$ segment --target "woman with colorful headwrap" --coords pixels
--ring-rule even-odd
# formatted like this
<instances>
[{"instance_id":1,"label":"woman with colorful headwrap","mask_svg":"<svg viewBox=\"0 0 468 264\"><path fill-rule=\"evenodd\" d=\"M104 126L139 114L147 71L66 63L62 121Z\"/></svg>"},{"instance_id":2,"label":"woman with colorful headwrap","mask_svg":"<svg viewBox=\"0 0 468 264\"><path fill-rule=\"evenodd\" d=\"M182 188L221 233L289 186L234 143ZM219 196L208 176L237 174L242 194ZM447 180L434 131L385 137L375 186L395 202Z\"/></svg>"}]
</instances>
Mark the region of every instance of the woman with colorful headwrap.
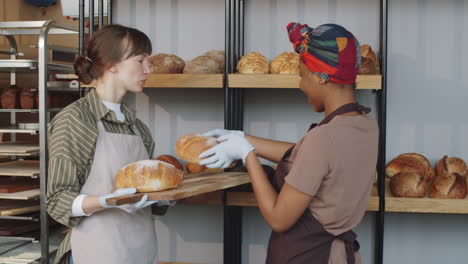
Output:
<instances>
[{"instance_id":1,"label":"woman with colorful headwrap","mask_svg":"<svg viewBox=\"0 0 468 264\"><path fill-rule=\"evenodd\" d=\"M266 263L271 264L282 264L287 263L302 264L306 263L327 264L360 263L359 244L352 229L358 225L366 210L375 174L378 152L378 128L376 120L367 115L371 109L357 104L354 89L360 61L359 44L356 38L343 27L335 24L327 24L314 28L291 22L287 27L288 33L295 50L301 57L301 75L300 87L315 111L325 113L325 118L318 124L312 124L305 136L295 144L286 142L275 141L246 135L241 131L231 131L219 129L205 133L206 136L216 136L221 143L201 154L201 164L211 167L226 168L233 160L242 159L246 165L261 213L273 230L270 238ZM277 163L278 167L273 182L270 183L256 155Z\"/></svg>"}]
</instances>

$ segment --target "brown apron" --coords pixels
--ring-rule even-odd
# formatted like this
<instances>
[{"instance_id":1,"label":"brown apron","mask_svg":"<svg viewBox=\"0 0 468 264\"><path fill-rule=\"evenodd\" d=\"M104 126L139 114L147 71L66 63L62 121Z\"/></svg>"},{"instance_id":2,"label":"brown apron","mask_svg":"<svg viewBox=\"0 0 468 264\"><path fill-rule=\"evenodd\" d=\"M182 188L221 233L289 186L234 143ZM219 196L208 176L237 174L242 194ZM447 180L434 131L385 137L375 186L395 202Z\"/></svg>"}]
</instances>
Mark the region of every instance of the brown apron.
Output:
<instances>
[{"instance_id":1,"label":"brown apron","mask_svg":"<svg viewBox=\"0 0 468 264\"><path fill-rule=\"evenodd\" d=\"M308 264L312 263L317 264L328 264L332 244L335 239L340 239L344 241L347 257L347 264L355 264L355 258L354 253L359 250L359 244L356 239L357 235L351 230L345 232L337 236L333 235L326 231L322 224L312 215L308 208L294 226L290 230L280 233L272 231L270 238L266 262L268 264ZM279 193L285 182L284 178L288 175L292 165L290 158L294 145L284 155L278 166L275 176L272 183L275 190ZM350 103L342 106L327 116L318 125L318 126L329 123L335 116L350 112L369 113L371 109L354 103ZM317 126L317 124L311 124L309 131Z\"/></svg>"}]
</instances>

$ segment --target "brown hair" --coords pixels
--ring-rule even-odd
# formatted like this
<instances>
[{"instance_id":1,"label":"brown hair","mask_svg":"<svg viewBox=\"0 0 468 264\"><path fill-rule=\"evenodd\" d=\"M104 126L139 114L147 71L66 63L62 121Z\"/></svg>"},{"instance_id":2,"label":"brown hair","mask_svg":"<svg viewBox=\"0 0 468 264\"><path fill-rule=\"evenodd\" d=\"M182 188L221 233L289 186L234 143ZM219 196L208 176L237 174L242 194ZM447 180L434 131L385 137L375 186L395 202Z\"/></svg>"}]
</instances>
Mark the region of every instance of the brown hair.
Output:
<instances>
[{"instance_id":1,"label":"brown hair","mask_svg":"<svg viewBox=\"0 0 468 264\"><path fill-rule=\"evenodd\" d=\"M85 55L79 56L76 60L74 66L75 72L81 82L88 84L102 76L105 70L122 60L135 56L146 54L150 55L152 51L151 43L146 34L136 29L118 25L106 25L94 34L89 43Z\"/></svg>"}]
</instances>

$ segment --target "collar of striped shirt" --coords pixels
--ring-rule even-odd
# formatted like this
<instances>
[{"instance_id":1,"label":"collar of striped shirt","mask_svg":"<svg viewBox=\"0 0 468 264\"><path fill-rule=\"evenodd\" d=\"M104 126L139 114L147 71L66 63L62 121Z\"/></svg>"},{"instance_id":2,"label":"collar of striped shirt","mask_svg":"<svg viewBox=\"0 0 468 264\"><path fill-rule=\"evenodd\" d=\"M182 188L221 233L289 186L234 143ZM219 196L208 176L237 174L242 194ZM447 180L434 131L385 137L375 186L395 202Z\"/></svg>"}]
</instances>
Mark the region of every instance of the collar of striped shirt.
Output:
<instances>
[{"instance_id":1,"label":"collar of striped shirt","mask_svg":"<svg viewBox=\"0 0 468 264\"><path fill-rule=\"evenodd\" d=\"M104 118L106 120L116 122L121 122L116 118L115 113L107 108L102 102L102 101L97 94L95 89L92 89L86 97L92 111L96 118L96 120L100 120ZM124 123L134 124L136 120L136 111L130 108L123 103L121 105L122 113L126 116Z\"/></svg>"}]
</instances>

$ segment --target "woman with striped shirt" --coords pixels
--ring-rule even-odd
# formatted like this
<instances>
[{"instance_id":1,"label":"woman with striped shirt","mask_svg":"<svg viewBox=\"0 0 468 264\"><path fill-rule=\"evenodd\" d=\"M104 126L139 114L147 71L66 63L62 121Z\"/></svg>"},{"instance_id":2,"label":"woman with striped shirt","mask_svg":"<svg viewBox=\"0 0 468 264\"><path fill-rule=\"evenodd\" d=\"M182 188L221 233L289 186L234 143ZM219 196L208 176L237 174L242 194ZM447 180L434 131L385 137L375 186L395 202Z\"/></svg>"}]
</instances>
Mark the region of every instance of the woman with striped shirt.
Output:
<instances>
[{"instance_id":1,"label":"woman with striped shirt","mask_svg":"<svg viewBox=\"0 0 468 264\"><path fill-rule=\"evenodd\" d=\"M145 34L138 30L117 25L109 25L96 32L90 41L85 56L80 56L75 63L75 71L81 82L88 84L94 81L96 88L83 98L68 106L55 117L49 128L49 162L47 204L49 214L57 221L72 228L70 232L60 246L54 263L101 264L120 264L136 263L153 264L157 263L157 241L150 205L157 202L148 200L146 195L138 203L119 206L109 206L106 202L107 198L135 193L135 188L121 189L114 191L114 176L119 168L136 161L147 159L153 156L154 142L148 128L136 116L135 112L120 102L128 92L138 93L143 91L143 86L150 71L147 60L152 51L151 42Z\"/></svg>"}]
</instances>

